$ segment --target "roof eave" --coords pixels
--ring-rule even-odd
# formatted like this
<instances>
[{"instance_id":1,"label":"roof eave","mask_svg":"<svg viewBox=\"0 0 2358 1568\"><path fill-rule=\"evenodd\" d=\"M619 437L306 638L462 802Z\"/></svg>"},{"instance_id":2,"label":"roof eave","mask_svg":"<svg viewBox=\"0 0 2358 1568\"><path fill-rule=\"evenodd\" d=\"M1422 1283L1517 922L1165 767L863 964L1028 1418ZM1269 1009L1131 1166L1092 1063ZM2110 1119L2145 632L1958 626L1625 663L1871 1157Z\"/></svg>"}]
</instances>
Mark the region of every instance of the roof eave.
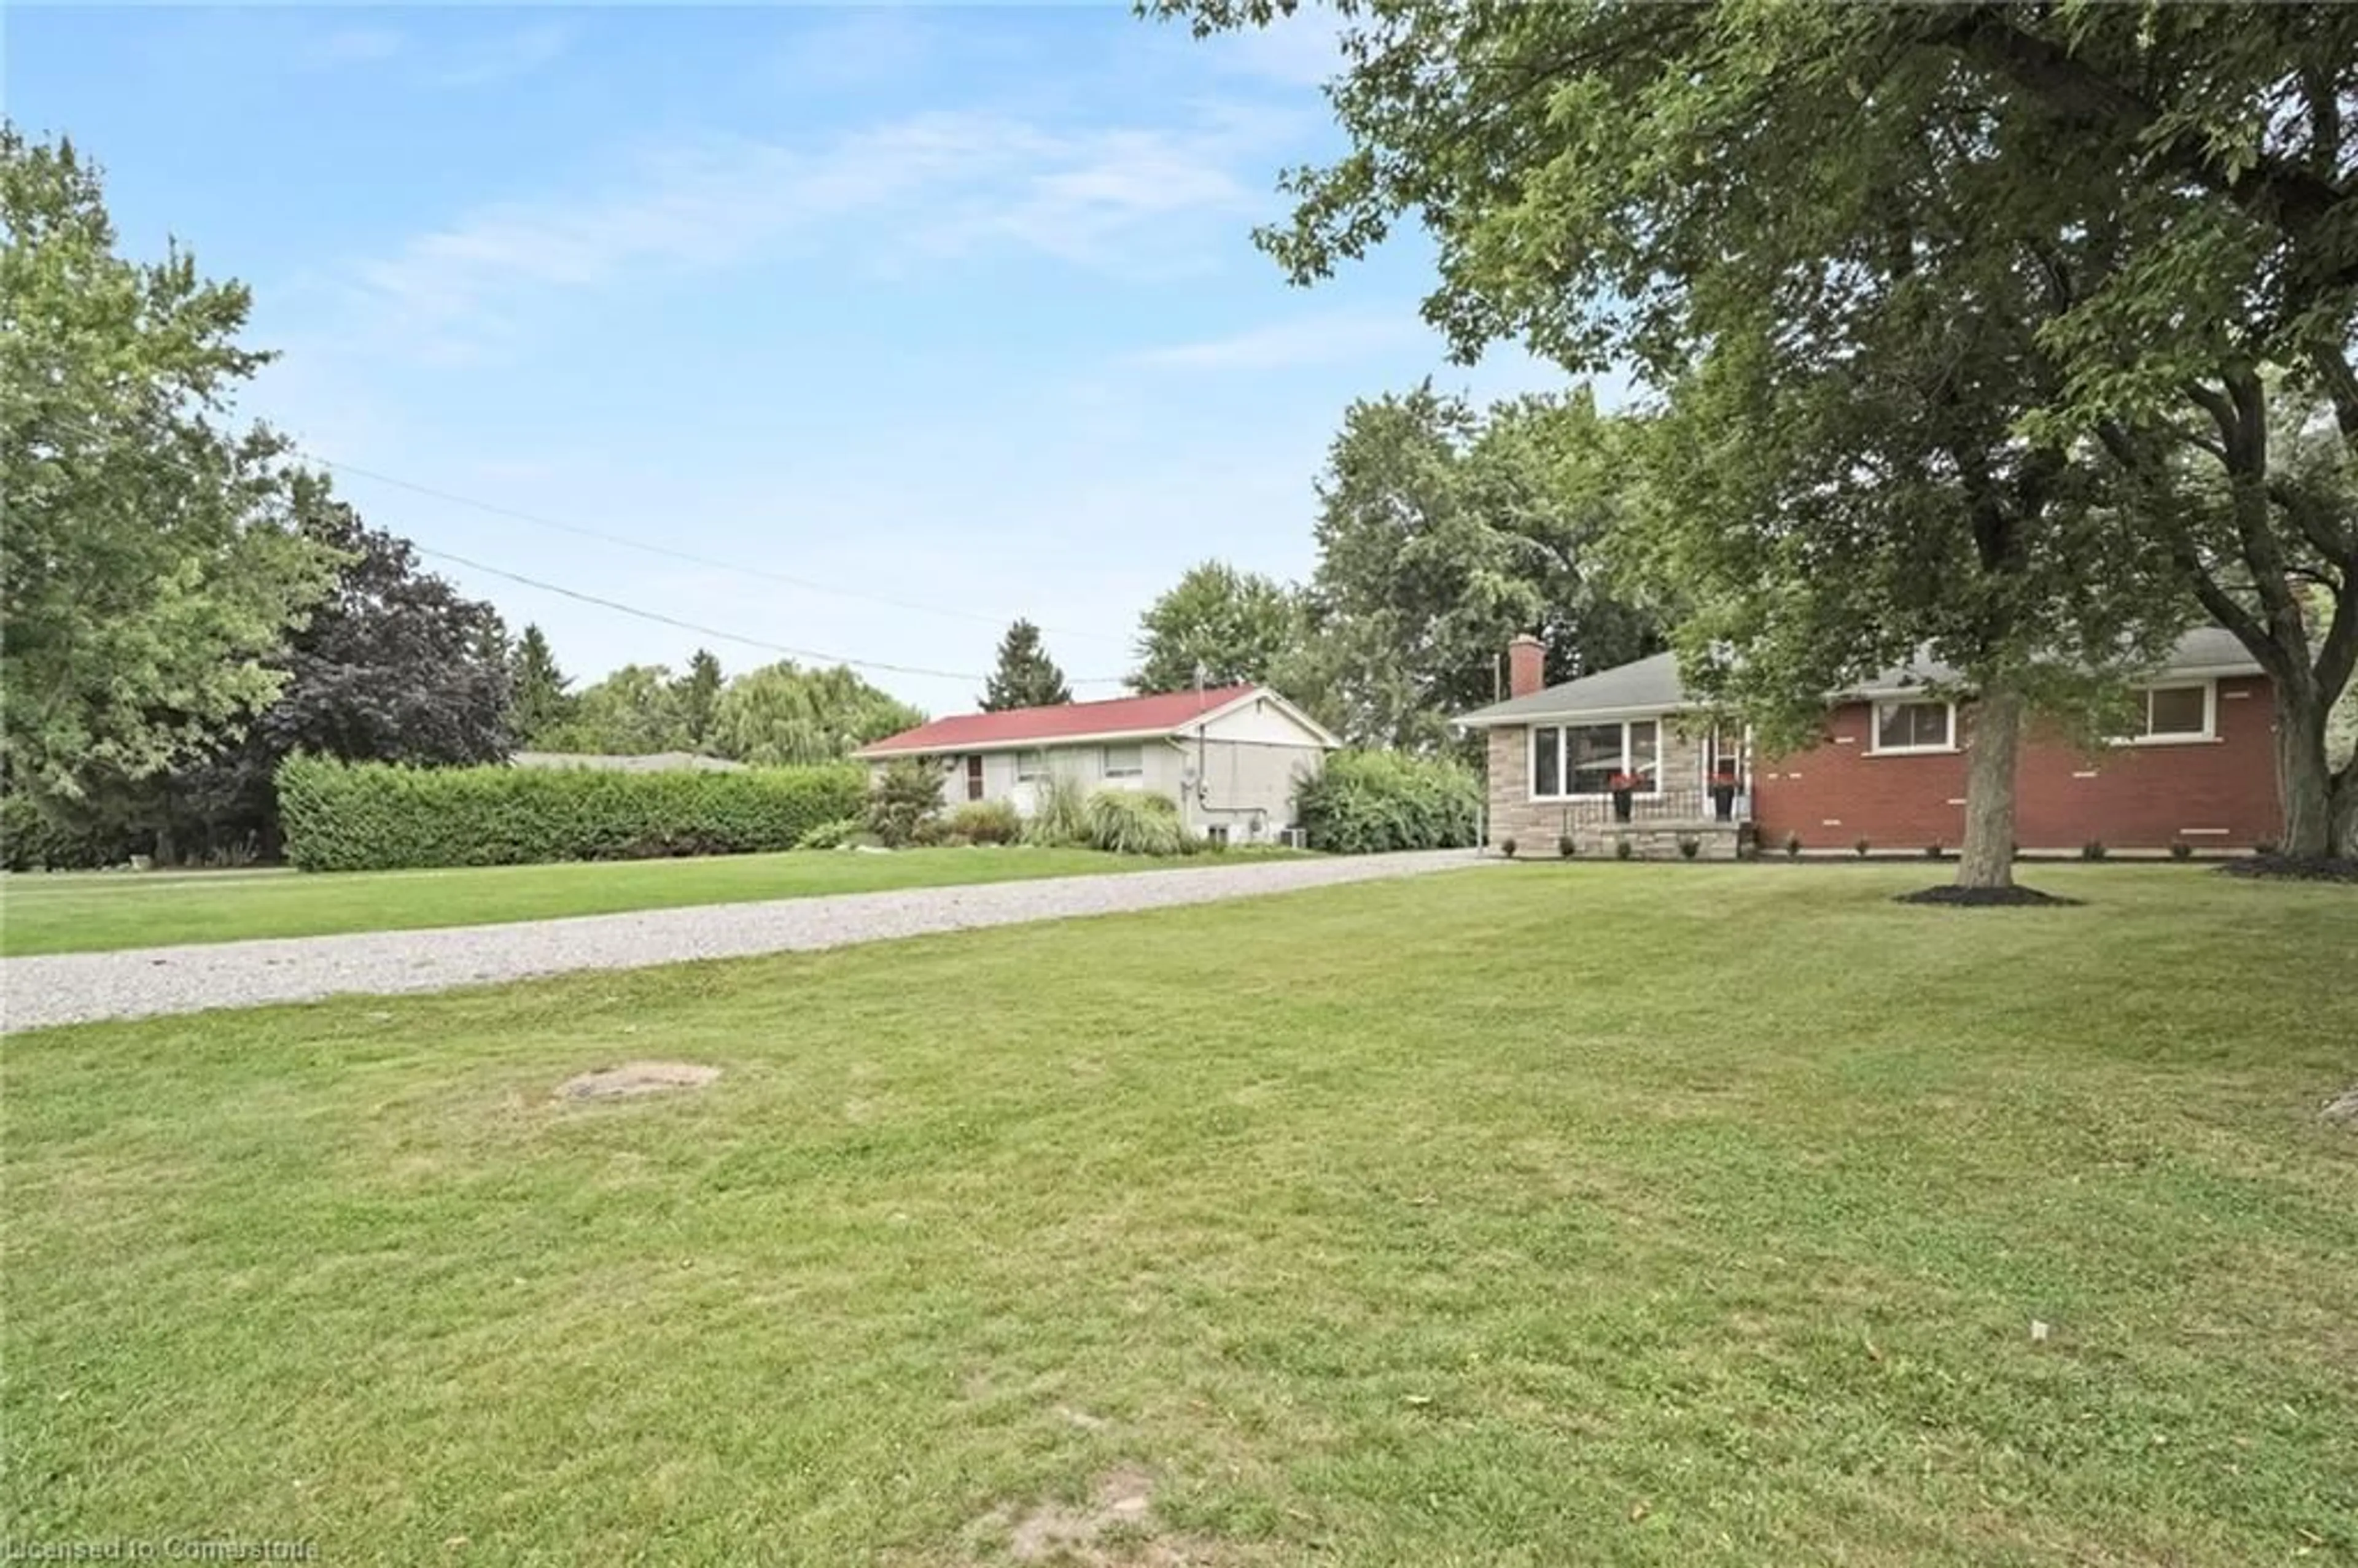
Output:
<instances>
[{"instance_id":1,"label":"roof eave","mask_svg":"<svg viewBox=\"0 0 2358 1568\"><path fill-rule=\"evenodd\" d=\"M864 760L909 755L924 755L1015 751L1051 745L1141 741L1173 736L1197 721L1192 719L1184 724L1137 730L1025 736L981 741L942 741L924 743L897 745L880 742L858 749L850 754L855 759Z\"/></svg>"},{"instance_id":2,"label":"roof eave","mask_svg":"<svg viewBox=\"0 0 2358 1568\"><path fill-rule=\"evenodd\" d=\"M1479 730L1545 722L1561 722L1593 719L1600 721L1705 711L1708 706L1689 700L1668 703L1629 704L1512 712L1479 710L1453 721L1458 729Z\"/></svg>"}]
</instances>

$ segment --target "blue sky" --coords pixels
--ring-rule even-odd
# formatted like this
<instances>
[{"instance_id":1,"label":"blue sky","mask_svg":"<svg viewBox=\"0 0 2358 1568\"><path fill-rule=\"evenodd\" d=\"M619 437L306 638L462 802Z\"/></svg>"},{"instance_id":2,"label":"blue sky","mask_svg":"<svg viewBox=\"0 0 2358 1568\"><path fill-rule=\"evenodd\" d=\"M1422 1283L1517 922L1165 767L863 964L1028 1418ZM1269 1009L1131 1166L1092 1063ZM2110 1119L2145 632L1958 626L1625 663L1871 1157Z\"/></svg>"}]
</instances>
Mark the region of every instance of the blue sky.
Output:
<instances>
[{"instance_id":1,"label":"blue sky","mask_svg":"<svg viewBox=\"0 0 2358 1568\"><path fill-rule=\"evenodd\" d=\"M5 20L7 113L31 134L68 133L103 163L126 250L151 256L176 235L211 273L246 279L257 297L250 341L282 351L248 402L318 455L453 494L825 586L957 613L925 613L606 545L344 473L337 483L371 520L428 546L678 618L830 655L957 672L870 677L937 714L967 708L1007 619L1030 616L1076 678L1125 671L1139 611L1189 564L1211 556L1291 579L1313 564L1314 479L1347 403L1432 375L1487 397L1561 385L1557 374L1514 353L1458 370L1417 316L1431 254L1415 235L1314 290L1292 289L1248 235L1283 211L1276 176L1338 146L1318 88L1334 51L1320 18L1209 44L1111 7L10 9ZM775 656L436 562L518 625L537 620L578 678L633 660L680 665L704 641L735 671Z\"/></svg>"}]
</instances>

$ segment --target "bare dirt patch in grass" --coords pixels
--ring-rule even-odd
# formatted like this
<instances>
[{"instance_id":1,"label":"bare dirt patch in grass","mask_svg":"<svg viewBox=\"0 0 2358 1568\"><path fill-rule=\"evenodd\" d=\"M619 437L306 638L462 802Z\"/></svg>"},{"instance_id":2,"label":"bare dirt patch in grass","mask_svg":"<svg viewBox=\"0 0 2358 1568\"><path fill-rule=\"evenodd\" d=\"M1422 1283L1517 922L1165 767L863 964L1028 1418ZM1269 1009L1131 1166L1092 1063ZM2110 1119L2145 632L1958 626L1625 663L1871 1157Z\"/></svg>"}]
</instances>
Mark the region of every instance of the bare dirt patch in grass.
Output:
<instances>
[{"instance_id":1,"label":"bare dirt patch in grass","mask_svg":"<svg viewBox=\"0 0 2358 1568\"><path fill-rule=\"evenodd\" d=\"M2358 1130L2358 1084L2353 1086L2327 1102L2320 1113L2325 1120Z\"/></svg>"},{"instance_id":2,"label":"bare dirt patch in grass","mask_svg":"<svg viewBox=\"0 0 2358 1568\"><path fill-rule=\"evenodd\" d=\"M721 1070L712 1066L679 1062L635 1061L577 1076L558 1087L555 1098L565 1100L596 1099L628 1097L707 1087L718 1079Z\"/></svg>"},{"instance_id":3,"label":"bare dirt patch in grass","mask_svg":"<svg viewBox=\"0 0 2358 1568\"><path fill-rule=\"evenodd\" d=\"M979 1523L992 1537L1005 1531L1005 1555L1012 1562L1059 1564L1073 1568L1176 1568L1210 1562L1212 1556L1200 1544L1158 1533L1152 1524L1153 1477L1141 1466L1124 1464L1100 1476L1087 1503L1042 1502L1019 1515L1011 1509L997 1509Z\"/></svg>"}]
</instances>

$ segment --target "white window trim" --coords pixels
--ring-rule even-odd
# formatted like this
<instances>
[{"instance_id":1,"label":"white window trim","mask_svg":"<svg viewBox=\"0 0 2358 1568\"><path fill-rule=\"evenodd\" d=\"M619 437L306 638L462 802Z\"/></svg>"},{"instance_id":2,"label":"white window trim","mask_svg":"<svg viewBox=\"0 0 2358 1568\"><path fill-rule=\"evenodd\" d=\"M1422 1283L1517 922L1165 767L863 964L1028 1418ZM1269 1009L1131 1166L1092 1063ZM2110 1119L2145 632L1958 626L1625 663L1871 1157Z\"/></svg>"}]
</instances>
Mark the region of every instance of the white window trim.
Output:
<instances>
[{"instance_id":1,"label":"white window trim","mask_svg":"<svg viewBox=\"0 0 2358 1568\"><path fill-rule=\"evenodd\" d=\"M1100 776L1109 779L1136 779L1144 777L1144 749L1142 744L1132 743L1124 745L1108 745L1099 748ZM1111 753L1118 750L1128 750L1136 753L1136 765L1126 769L1117 770L1112 765Z\"/></svg>"},{"instance_id":2,"label":"white window trim","mask_svg":"<svg viewBox=\"0 0 2358 1568\"><path fill-rule=\"evenodd\" d=\"M1954 754L1960 751L1957 741L1957 704L1952 701L1940 704L1946 709L1946 741L1934 745L1887 746L1881 743L1882 715L1888 708L1899 707L1932 706L1936 699L1919 697L1877 699L1870 705L1868 747L1865 754L1870 756L1896 756Z\"/></svg>"},{"instance_id":3,"label":"white window trim","mask_svg":"<svg viewBox=\"0 0 2358 1568\"><path fill-rule=\"evenodd\" d=\"M1630 791L1634 798L1660 798L1664 718L1659 714L1615 719L1570 719L1526 726L1526 798L1532 803L1563 803L1610 800L1613 792L1540 794L1536 788L1536 736L1542 730L1558 730L1558 769L1560 781L1568 775L1567 752L1560 732L1571 729L1618 724L1622 737L1619 772L1633 773L1630 727L1637 723L1652 723L1656 728L1655 764L1651 788Z\"/></svg>"},{"instance_id":4,"label":"white window trim","mask_svg":"<svg viewBox=\"0 0 2358 1568\"><path fill-rule=\"evenodd\" d=\"M2201 732L2140 733L2113 739L2114 745L2140 747L2206 744L2218 741L2218 683L2214 680L2158 680L2137 688L2137 697L2145 711L2140 723L2150 724L2150 693L2158 690L2201 688L2204 697L2203 723Z\"/></svg>"},{"instance_id":5,"label":"white window trim","mask_svg":"<svg viewBox=\"0 0 2358 1568\"><path fill-rule=\"evenodd\" d=\"M1042 782L1053 775L1053 764L1049 752L1043 747L1017 751L1015 760L1015 781L1020 784L1033 784ZM1029 759L1038 759L1038 772L1026 772Z\"/></svg>"}]
</instances>

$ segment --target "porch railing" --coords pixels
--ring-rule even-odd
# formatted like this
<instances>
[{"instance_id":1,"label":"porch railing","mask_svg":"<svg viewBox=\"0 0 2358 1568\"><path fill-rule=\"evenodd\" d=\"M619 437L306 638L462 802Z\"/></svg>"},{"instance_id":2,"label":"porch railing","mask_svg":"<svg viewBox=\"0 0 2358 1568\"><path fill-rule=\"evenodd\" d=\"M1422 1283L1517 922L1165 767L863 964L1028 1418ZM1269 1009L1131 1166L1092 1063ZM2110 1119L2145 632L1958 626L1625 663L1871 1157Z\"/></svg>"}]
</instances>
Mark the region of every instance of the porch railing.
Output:
<instances>
[{"instance_id":1,"label":"porch railing","mask_svg":"<svg viewBox=\"0 0 2358 1568\"><path fill-rule=\"evenodd\" d=\"M1750 799L1747 790L1735 789L1723 816L1718 796L1707 787L1668 788L1657 794L1632 792L1628 824L1738 825L1750 820ZM1609 827L1621 821L1613 800L1607 796L1564 802L1562 807L1569 826L1595 828Z\"/></svg>"}]
</instances>

